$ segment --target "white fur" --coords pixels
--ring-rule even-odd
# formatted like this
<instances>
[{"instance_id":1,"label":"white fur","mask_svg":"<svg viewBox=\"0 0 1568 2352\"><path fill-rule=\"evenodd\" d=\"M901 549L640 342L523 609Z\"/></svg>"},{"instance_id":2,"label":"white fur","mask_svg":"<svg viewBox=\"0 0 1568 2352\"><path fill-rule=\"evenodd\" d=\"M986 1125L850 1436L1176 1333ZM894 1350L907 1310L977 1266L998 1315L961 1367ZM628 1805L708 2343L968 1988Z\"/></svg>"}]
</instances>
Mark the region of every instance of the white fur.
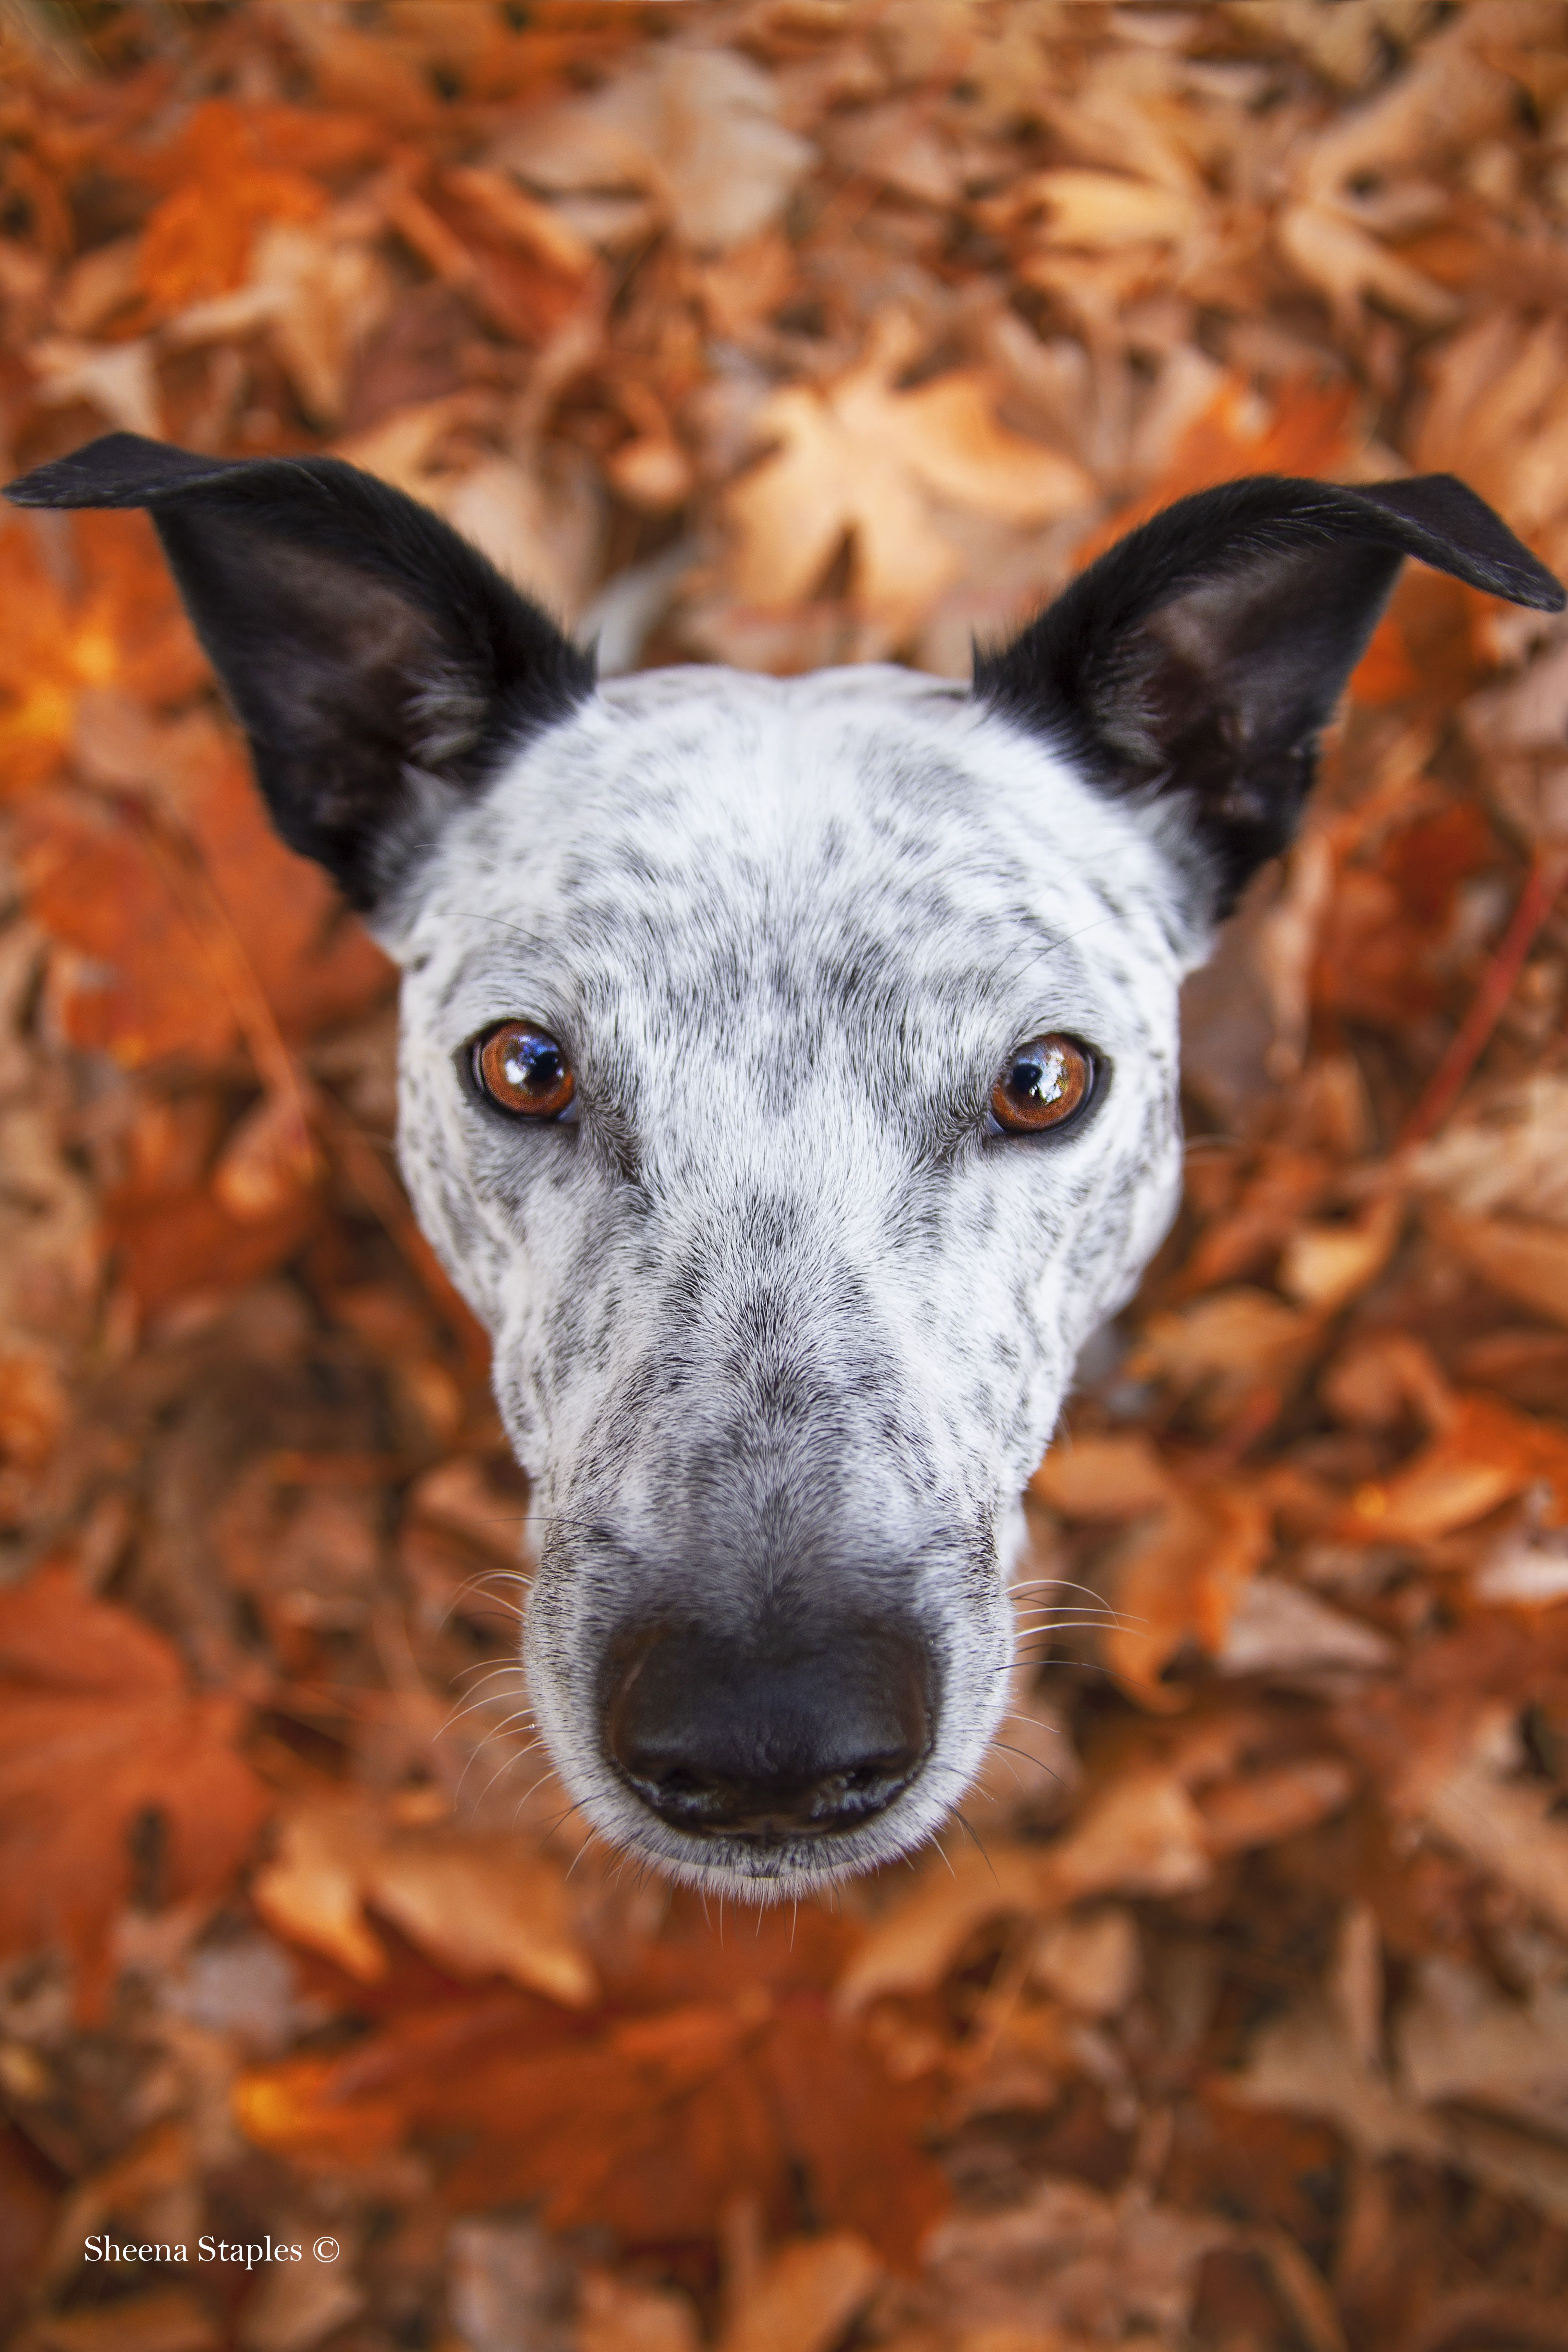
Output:
<instances>
[{"instance_id":1,"label":"white fur","mask_svg":"<svg viewBox=\"0 0 1568 2352\"><path fill-rule=\"evenodd\" d=\"M1178 1197L1177 988L1209 940L1153 815L1093 790L1054 753L945 683L880 667L785 681L702 668L617 679L513 758L479 805L456 814L379 929L404 966L400 1154L418 1213L452 1277L494 1338L496 1387L510 1438L533 1481L538 1567L526 1609L524 1654L540 1727L568 1792L607 1837L701 1885L774 1896L907 1853L939 1828L976 1771L1006 1704L1019 1493L1051 1437L1081 1342L1131 1292ZM924 1624L942 1660L942 1699L929 1765L891 1809L850 1833L773 1850L686 1835L643 1809L604 1760L594 1680L607 1639L656 1594L730 1625L782 1580L806 1611L815 1594L897 1600ZM1110 1082L1089 1119L1057 1140L986 1133L985 1100L1008 1049L1041 1030L1069 1031L1104 1055ZM579 1074L580 1118L566 1127L510 1123L474 1100L459 1074L465 1041L513 1016L530 1016L564 1041Z\"/></svg>"}]
</instances>

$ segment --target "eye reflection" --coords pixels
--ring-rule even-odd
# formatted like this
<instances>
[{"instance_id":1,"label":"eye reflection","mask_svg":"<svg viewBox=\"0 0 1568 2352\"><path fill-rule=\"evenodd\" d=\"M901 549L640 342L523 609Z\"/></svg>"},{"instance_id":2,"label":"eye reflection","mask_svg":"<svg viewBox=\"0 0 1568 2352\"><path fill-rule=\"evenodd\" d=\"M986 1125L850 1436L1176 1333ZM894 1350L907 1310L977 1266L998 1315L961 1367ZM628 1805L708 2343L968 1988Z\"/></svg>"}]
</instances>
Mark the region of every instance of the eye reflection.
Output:
<instances>
[{"instance_id":1,"label":"eye reflection","mask_svg":"<svg viewBox=\"0 0 1568 2352\"><path fill-rule=\"evenodd\" d=\"M994 1084L990 1102L992 1116L1002 1131L1021 1136L1061 1129L1085 1108L1095 1087L1096 1063L1089 1050L1065 1034L1047 1033L1032 1038L1013 1052Z\"/></svg>"},{"instance_id":2,"label":"eye reflection","mask_svg":"<svg viewBox=\"0 0 1568 2352\"><path fill-rule=\"evenodd\" d=\"M552 1035L530 1023L511 1020L499 1024L476 1042L471 1050L473 1078L481 1094L496 1108L516 1117L545 1120L558 1119L575 1097L575 1078L564 1049Z\"/></svg>"}]
</instances>

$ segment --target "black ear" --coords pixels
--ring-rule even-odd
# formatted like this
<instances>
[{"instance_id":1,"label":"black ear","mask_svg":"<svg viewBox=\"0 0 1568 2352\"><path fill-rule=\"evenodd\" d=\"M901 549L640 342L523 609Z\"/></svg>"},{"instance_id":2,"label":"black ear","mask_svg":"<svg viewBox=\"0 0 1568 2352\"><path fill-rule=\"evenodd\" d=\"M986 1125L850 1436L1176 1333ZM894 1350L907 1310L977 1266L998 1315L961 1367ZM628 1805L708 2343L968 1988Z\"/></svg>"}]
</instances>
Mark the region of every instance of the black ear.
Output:
<instances>
[{"instance_id":1,"label":"black ear","mask_svg":"<svg viewBox=\"0 0 1568 2352\"><path fill-rule=\"evenodd\" d=\"M1215 890L1214 913L1226 912L1253 870L1289 841L1313 775L1318 738L1365 646L1406 554L1515 603L1558 611L1564 591L1479 497L1451 476L1432 476L1355 488L1269 476L1240 480L1184 499L1103 554L1005 651L975 657L975 697L1059 745L1095 782L1114 793L1183 796Z\"/></svg>"},{"instance_id":2,"label":"black ear","mask_svg":"<svg viewBox=\"0 0 1568 2352\"><path fill-rule=\"evenodd\" d=\"M370 908L415 855L448 804L484 785L504 747L566 715L594 687L594 663L455 532L424 507L340 460L320 457L218 461L120 432L13 482L5 495L22 507L149 508L199 637L249 738L258 780L284 840L328 867L355 906Z\"/></svg>"}]
</instances>

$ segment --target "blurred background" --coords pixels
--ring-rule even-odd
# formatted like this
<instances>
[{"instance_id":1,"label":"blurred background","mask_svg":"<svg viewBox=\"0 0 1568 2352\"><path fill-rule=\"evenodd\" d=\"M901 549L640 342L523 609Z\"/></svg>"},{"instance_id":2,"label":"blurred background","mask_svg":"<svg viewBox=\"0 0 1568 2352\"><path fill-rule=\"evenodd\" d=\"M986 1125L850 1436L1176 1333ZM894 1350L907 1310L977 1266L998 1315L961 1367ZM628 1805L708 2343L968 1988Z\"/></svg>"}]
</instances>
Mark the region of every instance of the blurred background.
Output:
<instances>
[{"instance_id":1,"label":"blurred background","mask_svg":"<svg viewBox=\"0 0 1568 2352\"><path fill-rule=\"evenodd\" d=\"M1568 634L1415 572L1361 666L1300 844L1256 889L1188 1003L1188 1200L1140 1300L1087 1362L1070 1430L1031 1488L1032 1575L1073 1580L1072 1623L1028 1622L1015 1722L944 1852L795 1915L716 1916L591 1847L527 1743L513 1653L524 1492L489 1402L483 1345L413 1226L392 1163L393 974L321 878L274 844L142 517L15 515L0 538L0 2310L24 2352L1548 2352L1566 2340L1568 2188ZM621 667L715 659L775 671L888 657L953 674L1133 520L1192 488L1262 468L1355 480L1452 468L1561 572L1568 565L1568 13L1557 0L1259 0L1188 7L1014 0L7 5L0 6L0 454L6 477L117 426L226 455L332 449L431 504ZM190 2263L88 2257L87 2241L189 2246ZM300 2245L300 2261L196 2259L210 2243Z\"/></svg>"}]
</instances>

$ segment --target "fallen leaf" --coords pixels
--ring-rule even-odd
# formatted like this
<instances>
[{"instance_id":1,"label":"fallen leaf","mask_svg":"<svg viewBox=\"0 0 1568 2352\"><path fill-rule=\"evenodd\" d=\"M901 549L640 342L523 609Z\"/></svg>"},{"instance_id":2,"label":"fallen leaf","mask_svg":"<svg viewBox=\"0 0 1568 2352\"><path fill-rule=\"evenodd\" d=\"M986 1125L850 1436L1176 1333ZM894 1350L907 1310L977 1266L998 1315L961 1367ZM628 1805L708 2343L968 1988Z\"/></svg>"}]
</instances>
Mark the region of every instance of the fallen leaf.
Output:
<instances>
[{"instance_id":1,"label":"fallen leaf","mask_svg":"<svg viewBox=\"0 0 1568 2352\"><path fill-rule=\"evenodd\" d=\"M42 2316L19 2341L26 2352L216 2352L223 2339L216 2324L195 2297L177 2288L141 2295L119 2296L101 2305Z\"/></svg>"},{"instance_id":2,"label":"fallen leaf","mask_svg":"<svg viewBox=\"0 0 1568 2352\"><path fill-rule=\"evenodd\" d=\"M1205 1790L1196 1800L1208 1851L1216 1856L1271 1845L1312 1827L1343 1811L1355 1792L1355 1773L1339 1759L1325 1757L1301 1759Z\"/></svg>"},{"instance_id":3,"label":"fallen leaf","mask_svg":"<svg viewBox=\"0 0 1568 2352\"><path fill-rule=\"evenodd\" d=\"M151 303L162 312L177 311L192 302L225 292L243 282L256 230L265 223L311 220L322 210L326 198L320 185L302 173L267 163L247 113L226 100L213 99L195 110L184 128L184 152L171 162L179 183L153 211L142 233L139 263L140 281Z\"/></svg>"},{"instance_id":4,"label":"fallen leaf","mask_svg":"<svg viewBox=\"0 0 1568 2352\"><path fill-rule=\"evenodd\" d=\"M1296 1303L1317 1313L1335 1313L1369 1286L1387 1264L1399 1239L1405 1218L1404 1202L1392 1195L1371 1204L1360 1216L1339 1223L1302 1223L1294 1228L1280 1256L1279 1285Z\"/></svg>"},{"instance_id":5,"label":"fallen leaf","mask_svg":"<svg viewBox=\"0 0 1568 2352\"><path fill-rule=\"evenodd\" d=\"M633 184L654 196L679 233L699 250L721 250L759 232L773 220L812 159L810 144L781 124L775 87L750 60L728 48L683 44L644 57L587 100L560 107L496 146L491 159L538 187L553 190L600 189Z\"/></svg>"},{"instance_id":6,"label":"fallen leaf","mask_svg":"<svg viewBox=\"0 0 1568 2352\"><path fill-rule=\"evenodd\" d=\"M1317 1318L1258 1290L1241 1286L1215 1292L1182 1308L1155 1314L1145 1323L1127 1363L1131 1377L1162 1380L1179 1396L1193 1400L1209 1426L1222 1427L1261 1383L1282 1391L1296 1378L1318 1335Z\"/></svg>"},{"instance_id":7,"label":"fallen leaf","mask_svg":"<svg viewBox=\"0 0 1568 2352\"><path fill-rule=\"evenodd\" d=\"M1111 2197L1071 2178L1047 2178L1000 2210L958 2215L939 2229L931 2249L930 2270L949 2307L963 2314L965 2324L1064 2328L1072 2342L1173 2345L1184 2331L1203 2255L1230 2237L1233 2225L1209 2215L1191 2215L1154 2202L1137 2186Z\"/></svg>"},{"instance_id":8,"label":"fallen leaf","mask_svg":"<svg viewBox=\"0 0 1568 2352\"><path fill-rule=\"evenodd\" d=\"M1089 1796L1068 1830L1044 1846L996 1846L983 1853L960 1849L945 1868L928 1867L913 1889L879 1918L841 1975L837 1996L840 2009L850 2014L886 1994L931 1990L941 1982L974 1931L990 1920L1011 1914L1036 1916L1068 1907L1096 1895L1170 1895L1205 1885L1211 1872L1202 1818L1177 1773L1166 1765L1134 1768Z\"/></svg>"},{"instance_id":9,"label":"fallen leaf","mask_svg":"<svg viewBox=\"0 0 1568 2352\"><path fill-rule=\"evenodd\" d=\"M1509 2198L1522 2198L1558 2220L1568 2217L1568 2152L1477 2119L1446 2116L1426 2108L1394 2082L1363 2066L1352 2055L1338 2021L1315 1997L1287 2011L1255 2035L1246 2068L1223 2079L1223 2098L1237 2105L1320 2117L1334 2126L1361 2154L1374 2160L1403 2153L1437 2168L1452 2165Z\"/></svg>"},{"instance_id":10,"label":"fallen leaf","mask_svg":"<svg viewBox=\"0 0 1568 2352\"><path fill-rule=\"evenodd\" d=\"M552 2229L600 2225L639 2245L711 2237L735 2196L752 2194L766 2217L789 2213L803 2176L821 2220L863 2235L885 2260L907 2268L947 2200L943 2182L917 2144L930 2091L889 2079L855 2029L798 1996L775 2002L756 1989L731 2002L698 2002L616 2021L562 2050L541 2046L529 2021L501 2001L378 2036L341 2060L291 2059L242 2079L237 2113L248 2137L280 2155L360 2162L395 2151L410 2134L459 2135L466 2150L446 2184L458 2206L538 2200Z\"/></svg>"},{"instance_id":11,"label":"fallen leaf","mask_svg":"<svg viewBox=\"0 0 1568 2352\"><path fill-rule=\"evenodd\" d=\"M911 613L923 609L962 570L960 548L942 526L939 509L944 505L1022 524L1051 520L1086 503L1089 484L1077 463L1005 429L995 419L984 377L961 370L910 391L898 392L895 381L911 355L910 321L895 312L879 321L861 362L822 393L795 385L770 395L754 416L755 436L782 445L729 491L732 585L741 599L763 605L788 604L807 594L847 531L854 533L856 594L868 609Z\"/></svg>"},{"instance_id":12,"label":"fallen leaf","mask_svg":"<svg viewBox=\"0 0 1568 2352\"><path fill-rule=\"evenodd\" d=\"M1549 1490L1548 1524L1558 1525L1568 1513L1568 1434L1478 1391L1458 1395L1444 1424L1427 1445L1392 1476L1358 1486L1344 1516L1342 1531L1352 1538L1377 1542L1426 1541L1468 1526L1539 1482Z\"/></svg>"},{"instance_id":13,"label":"fallen leaf","mask_svg":"<svg viewBox=\"0 0 1568 2352\"><path fill-rule=\"evenodd\" d=\"M268 1810L266 1793L236 1747L245 1711L234 1696L192 1692L173 1646L127 1612L87 1597L67 1568L55 1566L0 1594L0 1945L12 1953L60 1944L76 1965L78 2009L84 2017L97 2013L108 1990L110 1922L137 1887L139 1850L156 1853L156 1901L162 1905L223 1890L243 1861Z\"/></svg>"},{"instance_id":14,"label":"fallen leaf","mask_svg":"<svg viewBox=\"0 0 1568 2352\"><path fill-rule=\"evenodd\" d=\"M1218 1486L1178 1493L1156 1517L1133 1530L1112 1561L1110 1572L1116 1613L1100 1644L1106 1664L1140 1704L1161 1711L1182 1706L1190 1696L1178 1683L1165 1679L1165 1671L1189 1643L1209 1655L1224 1651L1233 1613L1273 1543L1268 1514L1255 1497Z\"/></svg>"},{"instance_id":15,"label":"fallen leaf","mask_svg":"<svg viewBox=\"0 0 1568 2352\"><path fill-rule=\"evenodd\" d=\"M443 1826L401 1830L362 1798L310 1804L284 1817L275 1859L258 1874L252 1895L263 1916L280 1933L330 1955L352 1975L372 1982L387 1973L387 1953L364 1915L373 1906L454 1974L467 1979L500 1975L571 2007L584 2007L595 1995L595 1976L573 1927L558 1866L515 1839L468 1834Z\"/></svg>"},{"instance_id":16,"label":"fallen leaf","mask_svg":"<svg viewBox=\"0 0 1568 2352\"><path fill-rule=\"evenodd\" d=\"M1065 1434L1057 1439L1030 1482L1030 1491L1069 1519L1118 1520L1141 1517L1169 1503L1175 1490L1174 1481L1146 1433L1135 1430L1111 1434Z\"/></svg>"},{"instance_id":17,"label":"fallen leaf","mask_svg":"<svg viewBox=\"0 0 1568 2352\"><path fill-rule=\"evenodd\" d=\"M638 2285L602 2271L587 2270L582 2276L579 2294L575 2352L699 2352L700 2341L696 2313L689 2297L678 2290Z\"/></svg>"},{"instance_id":18,"label":"fallen leaf","mask_svg":"<svg viewBox=\"0 0 1568 2352\"><path fill-rule=\"evenodd\" d=\"M1142 1969L1138 1931L1132 1914L1121 1906L1107 1905L1050 1922L1037 1938L1030 1954L1030 1976L1082 2016L1102 2018L1119 2015L1137 1990Z\"/></svg>"},{"instance_id":19,"label":"fallen leaf","mask_svg":"<svg viewBox=\"0 0 1568 2352\"><path fill-rule=\"evenodd\" d=\"M1568 1223L1545 1223L1508 1216L1465 1216L1429 1202L1424 1217L1432 1237L1496 1290L1539 1315L1568 1326ZM1505 1160L1507 1153L1493 1140L1493 1158Z\"/></svg>"},{"instance_id":20,"label":"fallen leaf","mask_svg":"<svg viewBox=\"0 0 1568 2352\"><path fill-rule=\"evenodd\" d=\"M1507 1998L1481 1972L1442 1956L1429 1956L1420 1962L1412 1991L1401 2009L1394 2039L1402 2076L1423 2103L1459 2102L1496 2110L1560 2140L1568 2138L1568 1985L1537 1987L1523 2000Z\"/></svg>"},{"instance_id":21,"label":"fallen leaf","mask_svg":"<svg viewBox=\"0 0 1568 2352\"><path fill-rule=\"evenodd\" d=\"M1336 1669L1363 1674L1387 1670L1397 1662L1397 1648L1385 1635L1279 1576L1254 1578L1238 1592L1215 1657L1220 1671L1230 1674L1300 1673Z\"/></svg>"},{"instance_id":22,"label":"fallen leaf","mask_svg":"<svg viewBox=\"0 0 1568 2352\"><path fill-rule=\"evenodd\" d=\"M881 2268L867 2242L846 2231L797 2242L780 2250L751 2283L719 2338L719 2352L828 2352L842 2337L871 2295Z\"/></svg>"},{"instance_id":23,"label":"fallen leaf","mask_svg":"<svg viewBox=\"0 0 1568 2352\"><path fill-rule=\"evenodd\" d=\"M1521 1758L1512 1710L1500 1707L1483 1712L1457 1754L1438 1746L1415 1755L1395 1794L1400 1810L1415 1815L1485 1872L1499 1878L1561 1933L1568 1935L1568 1830L1558 1816L1552 1786L1517 1777Z\"/></svg>"}]
</instances>

